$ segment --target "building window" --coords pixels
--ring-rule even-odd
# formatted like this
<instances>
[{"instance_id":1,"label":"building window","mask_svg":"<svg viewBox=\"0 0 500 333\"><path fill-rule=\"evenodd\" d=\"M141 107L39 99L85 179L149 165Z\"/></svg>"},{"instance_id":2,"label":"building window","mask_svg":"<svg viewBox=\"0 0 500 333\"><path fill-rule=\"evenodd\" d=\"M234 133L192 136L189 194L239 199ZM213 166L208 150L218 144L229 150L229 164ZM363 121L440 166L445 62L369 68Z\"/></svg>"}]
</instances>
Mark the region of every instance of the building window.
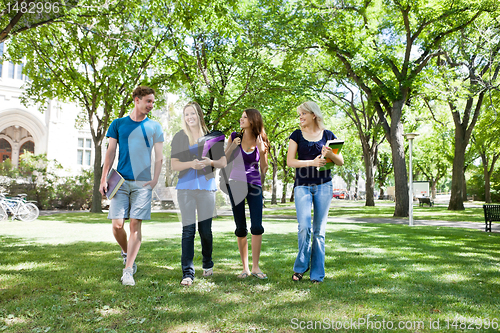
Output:
<instances>
[{"instance_id":1,"label":"building window","mask_svg":"<svg viewBox=\"0 0 500 333\"><path fill-rule=\"evenodd\" d=\"M16 65L16 79L21 80L23 79L23 73L22 75L23 67L23 63Z\"/></svg>"},{"instance_id":2,"label":"building window","mask_svg":"<svg viewBox=\"0 0 500 333\"><path fill-rule=\"evenodd\" d=\"M3 139L0 139L0 162L4 163L3 162L8 159L11 159L12 149L11 145L10 144L7 140Z\"/></svg>"},{"instance_id":3,"label":"building window","mask_svg":"<svg viewBox=\"0 0 500 333\"><path fill-rule=\"evenodd\" d=\"M24 151L34 154L34 146L35 146L33 141L26 141L21 147L19 153L20 156L24 154L26 152Z\"/></svg>"},{"instance_id":4,"label":"building window","mask_svg":"<svg viewBox=\"0 0 500 333\"><path fill-rule=\"evenodd\" d=\"M78 138L77 160L77 164L79 165L86 166L90 166L91 164L92 148L92 140L87 138Z\"/></svg>"},{"instance_id":5,"label":"building window","mask_svg":"<svg viewBox=\"0 0 500 333\"><path fill-rule=\"evenodd\" d=\"M9 62L8 77L8 78L13 79L15 78L15 64L11 62Z\"/></svg>"},{"instance_id":6,"label":"building window","mask_svg":"<svg viewBox=\"0 0 500 333\"><path fill-rule=\"evenodd\" d=\"M23 154L24 155L25 152L29 152L33 154L34 154L34 146L35 146L33 141L26 141L21 147L19 151L19 161L18 159L19 163Z\"/></svg>"}]
</instances>

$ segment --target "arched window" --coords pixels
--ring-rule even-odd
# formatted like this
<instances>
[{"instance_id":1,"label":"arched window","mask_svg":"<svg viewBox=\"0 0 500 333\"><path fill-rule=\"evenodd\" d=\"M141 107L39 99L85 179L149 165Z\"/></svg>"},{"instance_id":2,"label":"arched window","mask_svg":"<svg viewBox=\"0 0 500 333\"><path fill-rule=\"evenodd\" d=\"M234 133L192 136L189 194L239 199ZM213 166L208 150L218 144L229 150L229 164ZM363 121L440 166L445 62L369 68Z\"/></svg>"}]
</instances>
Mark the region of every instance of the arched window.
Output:
<instances>
[{"instance_id":1,"label":"arched window","mask_svg":"<svg viewBox=\"0 0 500 333\"><path fill-rule=\"evenodd\" d=\"M0 162L4 163L3 162L8 159L11 159L12 152L12 148L10 144L7 140L3 139L0 139Z\"/></svg>"},{"instance_id":2,"label":"arched window","mask_svg":"<svg viewBox=\"0 0 500 333\"><path fill-rule=\"evenodd\" d=\"M34 154L34 142L30 141L26 141L21 147L19 151L19 160L23 154L27 151L33 154Z\"/></svg>"}]
</instances>

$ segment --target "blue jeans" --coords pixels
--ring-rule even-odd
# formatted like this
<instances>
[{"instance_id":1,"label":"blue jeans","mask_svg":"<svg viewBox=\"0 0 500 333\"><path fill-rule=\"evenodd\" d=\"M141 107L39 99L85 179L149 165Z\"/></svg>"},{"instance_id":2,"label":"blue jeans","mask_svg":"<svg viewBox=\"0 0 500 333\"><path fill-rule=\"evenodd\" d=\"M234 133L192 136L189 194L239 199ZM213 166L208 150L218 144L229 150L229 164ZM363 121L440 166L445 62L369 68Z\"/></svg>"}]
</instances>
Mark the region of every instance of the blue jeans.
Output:
<instances>
[{"instance_id":1,"label":"blue jeans","mask_svg":"<svg viewBox=\"0 0 500 333\"><path fill-rule=\"evenodd\" d=\"M303 273L310 267L310 280L323 281L325 274L325 232L327 221L329 208L332 198L333 192L332 181L320 185L300 186L295 187L295 202L298 224L298 252L293 271L299 273ZM314 214L311 229L311 206L314 210ZM311 230L313 235L311 245Z\"/></svg>"},{"instance_id":2,"label":"blue jeans","mask_svg":"<svg viewBox=\"0 0 500 333\"><path fill-rule=\"evenodd\" d=\"M239 192L244 192L248 191L246 194L246 200L248 204L250 216L251 224L250 230L252 235L261 235L264 233L264 229L262 225L263 199L262 189L261 186L255 185L248 183L230 180L229 194L232 206L233 216L235 220L236 227L235 234L238 237L246 237L248 233L245 212L245 199L239 202L235 202L234 197L238 195L235 192L243 186L246 187Z\"/></svg>"},{"instance_id":3,"label":"blue jeans","mask_svg":"<svg viewBox=\"0 0 500 333\"><path fill-rule=\"evenodd\" d=\"M202 261L204 269L208 269L214 266L212 259L213 242L212 227L212 218L215 205L215 192L203 190L178 190L177 193L178 202L182 218L182 251L181 262L183 274L183 278L188 277L194 279L195 270L193 261L194 255L194 241L196 229L196 210L198 213L198 231L200 236L201 242L203 260Z\"/></svg>"}]
</instances>

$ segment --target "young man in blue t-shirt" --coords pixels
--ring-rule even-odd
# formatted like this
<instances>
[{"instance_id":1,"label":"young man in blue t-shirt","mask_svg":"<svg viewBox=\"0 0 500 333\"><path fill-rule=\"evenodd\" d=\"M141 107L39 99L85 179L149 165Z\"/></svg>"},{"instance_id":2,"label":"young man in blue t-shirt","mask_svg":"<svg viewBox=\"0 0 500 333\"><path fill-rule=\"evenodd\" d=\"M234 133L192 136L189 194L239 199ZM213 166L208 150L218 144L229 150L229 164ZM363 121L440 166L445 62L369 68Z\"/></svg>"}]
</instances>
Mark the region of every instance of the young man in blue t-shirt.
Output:
<instances>
[{"instance_id":1,"label":"young man in blue t-shirt","mask_svg":"<svg viewBox=\"0 0 500 333\"><path fill-rule=\"evenodd\" d=\"M150 120L147 116L154 106L155 94L154 89L143 86L138 86L133 93L134 108L129 116L115 119L110 126L106 135L109 139L108 146L104 162L100 187L100 193L105 194L108 188L107 176L115 158L117 146L119 151L117 171L121 174L125 181L111 200L108 217L112 220L113 234L121 248L125 266L121 280L123 285L136 285L133 276L137 268L135 262L141 243L141 226L142 220L151 220L151 208L152 190L157 184L161 169L163 154L163 130L158 122ZM130 219L130 236L127 242L127 234L123 227L125 219ZM154 147L154 174L151 178L151 158Z\"/></svg>"}]
</instances>

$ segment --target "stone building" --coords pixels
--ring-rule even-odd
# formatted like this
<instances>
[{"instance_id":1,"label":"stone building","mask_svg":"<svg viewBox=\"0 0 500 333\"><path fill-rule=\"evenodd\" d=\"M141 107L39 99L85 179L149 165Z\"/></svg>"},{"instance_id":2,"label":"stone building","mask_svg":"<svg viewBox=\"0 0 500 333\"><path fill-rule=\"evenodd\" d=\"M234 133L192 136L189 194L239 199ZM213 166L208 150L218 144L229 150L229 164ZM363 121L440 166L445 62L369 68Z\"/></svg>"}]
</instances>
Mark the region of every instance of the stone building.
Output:
<instances>
[{"instance_id":1,"label":"stone building","mask_svg":"<svg viewBox=\"0 0 500 333\"><path fill-rule=\"evenodd\" d=\"M39 105L24 106L20 98L24 90L23 85L27 79L22 72L23 65L4 62L0 65L0 162L10 159L14 166L18 165L20 156L26 151L36 154L46 153L49 159L54 159L63 165L65 174L77 174L84 168L92 167L94 155L92 138L89 128L76 129L75 122L80 111L76 106L51 100L43 108ZM4 44L0 43L0 56L4 52Z\"/></svg>"}]
</instances>

